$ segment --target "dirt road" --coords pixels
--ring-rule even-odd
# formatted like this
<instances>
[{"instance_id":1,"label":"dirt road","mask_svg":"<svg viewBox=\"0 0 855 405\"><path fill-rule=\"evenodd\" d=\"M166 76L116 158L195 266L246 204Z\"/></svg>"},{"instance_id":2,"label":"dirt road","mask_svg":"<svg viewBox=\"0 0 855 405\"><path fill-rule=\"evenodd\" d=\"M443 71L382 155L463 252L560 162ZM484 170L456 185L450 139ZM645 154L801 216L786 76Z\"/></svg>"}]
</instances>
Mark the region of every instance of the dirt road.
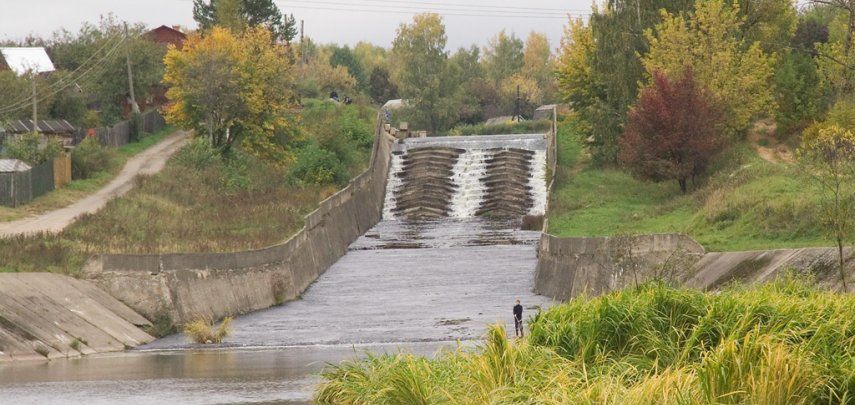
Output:
<instances>
[{"instance_id":1,"label":"dirt road","mask_svg":"<svg viewBox=\"0 0 855 405\"><path fill-rule=\"evenodd\" d=\"M188 135L187 131L177 131L161 141L128 160L121 172L105 186L94 193L68 206L34 216L4 223L0 223L0 237L5 237L42 232L59 232L72 223L78 216L88 213L92 213L102 208L109 200L122 195L133 188L135 179L139 174L148 175L156 173L163 168L168 158L185 144Z\"/></svg>"}]
</instances>

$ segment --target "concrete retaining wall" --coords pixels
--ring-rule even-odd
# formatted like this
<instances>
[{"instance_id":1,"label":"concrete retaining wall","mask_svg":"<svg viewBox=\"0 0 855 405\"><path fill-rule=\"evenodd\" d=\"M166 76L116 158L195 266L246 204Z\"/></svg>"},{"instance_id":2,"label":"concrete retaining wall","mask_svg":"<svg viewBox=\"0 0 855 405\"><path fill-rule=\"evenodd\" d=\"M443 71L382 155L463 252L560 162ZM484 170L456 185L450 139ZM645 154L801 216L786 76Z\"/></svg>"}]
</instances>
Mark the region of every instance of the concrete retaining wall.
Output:
<instances>
[{"instance_id":1,"label":"concrete retaining wall","mask_svg":"<svg viewBox=\"0 0 855 405\"><path fill-rule=\"evenodd\" d=\"M306 216L303 229L284 243L259 250L229 253L213 253L134 255L103 254L91 259L84 268L85 276L135 310L150 319L162 314L169 314L176 323L184 323L201 316L217 319L263 309L298 297L313 281L346 252L348 246L381 219L393 137L382 127L378 127L369 169L353 180L347 187L320 203L319 208Z\"/></svg>"},{"instance_id":2,"label":"concrete retaining wall","mask_svg":"<svg viewBox=\"0 0 855 405\"><path fill-rule=\"evenodd\" d=\"M117 351L148 342L154 339L137 327L151 325L148 321L123 304L88 282L61 275L49 273L0 273L0 363L7 361L38 360L77 356L99 352Z\"/></svg>"},{"instance_id":3,"label":"concrete retaining wall","mask_svg":"<svg viewBox=\"0 0 855 405\"><path fill-rule=\"evenodd\" d=\"M535 292L561 300L566 300L582 294L597 295L632 284L637 280L640 282L653 274L670 271L670 266L661 266L668 263L676 266L685 261L696 262L704 253L704 248L687 235L665 234L619 237L561 238L545 233L541 237L538 249L538 263L535 278Z\"/></svg>"},{"instance_id":4,"label":"concrete retaining wall","mask_svg":"<svg viewBox=\"0 0 855 405\"><path fill-rule=\"evenodd\" d=\"M842 284L838 268L837 250L832 248L811 248L705 253L702 246L686 235L642 235L622 238L618 237L560 238L545 233L541 239L538 253L539 257L535 283L535 292L561 300L568 300L581 294L596 295L619 289L634 283L633 274L638 275L640 282L653 277L664 278L687 287L708 290L713 290L734 282L751 284L771 281L786 271L809 273L822 288L834 291L842 291ZM845 268L850 290L855 289L855 251L847 248L844 252ZM628 259L625 247L631 242L633 257Z\"/></svg>"}]
</instances>

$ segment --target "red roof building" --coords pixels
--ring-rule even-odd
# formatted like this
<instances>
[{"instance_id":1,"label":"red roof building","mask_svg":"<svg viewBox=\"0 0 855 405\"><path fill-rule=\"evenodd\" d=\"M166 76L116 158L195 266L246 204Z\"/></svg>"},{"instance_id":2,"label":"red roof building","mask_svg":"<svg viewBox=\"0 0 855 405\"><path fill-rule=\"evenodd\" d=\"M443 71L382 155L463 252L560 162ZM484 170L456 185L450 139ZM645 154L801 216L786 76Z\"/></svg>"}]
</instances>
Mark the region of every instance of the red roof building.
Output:
<instances>
[{"instance_id":1,"label":"red roof building","mask_svg":"<svg viewBox=\"0 0 855 405\"><path fill-rule=\"evenodd\" d=\"M154 42L160 44L167 45L171 44L175 46L179 49L182 47L183 43L186 39L186 35L177 29L177 27L170 27L163 25L147 32L144 35Z\"/></svg>"}]
</instances>

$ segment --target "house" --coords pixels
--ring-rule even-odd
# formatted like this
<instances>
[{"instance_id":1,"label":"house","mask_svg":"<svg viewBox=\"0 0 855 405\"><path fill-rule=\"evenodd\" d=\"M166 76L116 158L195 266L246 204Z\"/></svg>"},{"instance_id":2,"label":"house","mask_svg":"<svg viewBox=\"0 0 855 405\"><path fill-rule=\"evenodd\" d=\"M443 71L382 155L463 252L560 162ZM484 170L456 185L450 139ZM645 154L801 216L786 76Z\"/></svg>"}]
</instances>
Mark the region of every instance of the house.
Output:
<instances>
[{"instance_id":1,"label":"house","mask_svg":"<svg viewBox=\"0 0 855 405\"><path fill-rule=\"evenodd\" d=\"M162 25L145 33L143 36L151 41L166 47L172 45L179 49L183 48L183 44L187 37L184 33L178 30L178 26L169 27L165 25ZM147 103L154 106L166 104L168 101L166 94L168 88L164 85L160 84L152 87L150 94L150 99Z\"/></svg>"},{"instance_id":2,"label":"house","mask_svg":"<svg viewBox=\"0 0 855 405\"><path fill-rule=\"evenodd\" d=\"M145 33L144 36L153 42L164 45L164 46L173 45L177 48L181 49L186 38L186 34L178 30L178 26L169 27L165 25L162 25Z\"/></svg>"}]
</instances>

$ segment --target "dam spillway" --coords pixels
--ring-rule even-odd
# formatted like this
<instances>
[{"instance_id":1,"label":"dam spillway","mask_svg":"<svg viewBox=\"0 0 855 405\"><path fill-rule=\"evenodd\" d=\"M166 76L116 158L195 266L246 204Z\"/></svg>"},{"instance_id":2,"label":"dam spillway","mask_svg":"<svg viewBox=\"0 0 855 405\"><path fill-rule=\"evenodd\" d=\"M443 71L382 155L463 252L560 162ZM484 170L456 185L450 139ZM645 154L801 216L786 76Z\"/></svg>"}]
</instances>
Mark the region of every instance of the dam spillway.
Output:
<instances>
[{"instance_id":1,"label":"dam spillway","mask_svg":"<svg viewBox=\"0 0 855 405\"><path fill-rule=\"evenodd\" d=\"M398 141L393 150L385 197L383 219L350 245L346 254L328 270L296 301L234 319L234 335L227 340L227 345L252 347L455 341L481 338L488 324L499 322L509 324L511 307L516 299L521 299L529 314L552 301L532 292L539 232L520 230L523 215L543 214L546 199L545 162L546 142L542 134L416 138ZM191 347L183 335L173 335L148 344L145 349Z\"/></svg>"},{"instance_id":2,"label":"dam spillway","mask_svg":"<svg viewBox=\"0 0 855 405\"><path fill-rule=\"evenodd\" d=\"M385 201L383 219L468 218L482 216L502 217L543 214L546 202L545 162L546 144L543 135L506 135L416 138L403 140L394 147Z\"/></svg>"}]
</instances>

